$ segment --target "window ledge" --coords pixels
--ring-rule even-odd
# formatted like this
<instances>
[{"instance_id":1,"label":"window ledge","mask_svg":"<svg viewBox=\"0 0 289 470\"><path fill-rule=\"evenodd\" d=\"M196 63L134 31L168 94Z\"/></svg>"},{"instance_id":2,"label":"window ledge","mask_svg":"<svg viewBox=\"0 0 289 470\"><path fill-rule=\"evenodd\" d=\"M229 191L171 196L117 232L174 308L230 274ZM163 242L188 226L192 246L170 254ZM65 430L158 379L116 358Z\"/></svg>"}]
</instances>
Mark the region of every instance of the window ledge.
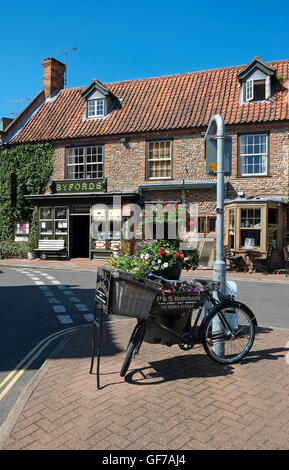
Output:
<instances>
[{"instance_id":1,"label":"window ledge","mask_svg":"<svg viewBox=\"0 0 289 470\"><path fill-rule=\"evenodd\" d=\"M272 176L271 174L263 175L259 175L255 174L257 175L238 175L235 177L240 178L271 178Z\"/></svg>"}]
</instances>

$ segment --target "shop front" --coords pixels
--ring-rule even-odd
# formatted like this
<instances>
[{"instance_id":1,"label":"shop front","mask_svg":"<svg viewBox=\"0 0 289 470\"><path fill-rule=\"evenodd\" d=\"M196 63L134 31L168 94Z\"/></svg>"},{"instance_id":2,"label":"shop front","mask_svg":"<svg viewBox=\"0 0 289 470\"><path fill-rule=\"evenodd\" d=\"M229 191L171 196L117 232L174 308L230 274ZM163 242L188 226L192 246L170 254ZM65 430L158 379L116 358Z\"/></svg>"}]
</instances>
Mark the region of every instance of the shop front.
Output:
<instances>
[{"instance_id":1,"label":"shop front","mask_svg":"<svg viewBox=\"0 0 289 470\"><path fill-rule=\"evenodd\" d=\"M47 194L27 196L39 209L38 235L40 240L65 240L65 247L68 253L68 258L88 258L92 259L109 257L116 245L121 246L121 224L125 220L129 204L138 200L138 193L133 192L121 193L109 193L104 191L105 187L104 181L64 181L54 181L51 186L51 192Z\"/></svg>"},{"instance_id":2,"label":"shop front","mask_svg":"<svg viewBox=\"0 0 289 470\"><path fill-rule=\"evenodd\" d=\"M265 256L269 246L272 246L274 251L274 264L281 266L282 262L282 248L287 244L287 234L286 230L288 210L283 202L283 198L278 196L259 196L261 197L242 198L238 198L234 200L225 202L225 231L224 244L228 246L233 253L242 255L245 259L246 256L255 257Z\"/></svg>"}]
</instances>

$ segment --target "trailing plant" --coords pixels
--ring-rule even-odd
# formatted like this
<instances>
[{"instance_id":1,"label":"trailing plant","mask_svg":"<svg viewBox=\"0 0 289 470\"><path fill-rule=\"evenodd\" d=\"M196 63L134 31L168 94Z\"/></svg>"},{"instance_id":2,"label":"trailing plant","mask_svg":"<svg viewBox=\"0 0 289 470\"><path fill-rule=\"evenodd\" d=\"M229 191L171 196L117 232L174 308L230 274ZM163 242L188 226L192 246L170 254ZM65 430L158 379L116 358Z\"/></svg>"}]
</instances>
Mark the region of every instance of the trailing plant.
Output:
<instances>
[{"instance_id":1,"label":"trailing plant","mask_svg":"<svg viewBox=\"0 0 289 470\"><path fill-rule=\"evenodd\" d=\"M0 166L0 244L5 247L5 242L14 240L15 222L18 220L26 220L31 224L34 207L33 203L23 196L31 194L40 194L45 191L54 167L54 145L50 143L36 143L31 144L23 144L3 149L0 154L1 165ZM15 207L11 206L11 174L16 174L16 196ZM27 250L27 244L24 242L14 242L21 244ZM35 245L35 242L31 238L31 243ZM34 229L32 223L32 231Z\"/></svg>"}]
</instances>

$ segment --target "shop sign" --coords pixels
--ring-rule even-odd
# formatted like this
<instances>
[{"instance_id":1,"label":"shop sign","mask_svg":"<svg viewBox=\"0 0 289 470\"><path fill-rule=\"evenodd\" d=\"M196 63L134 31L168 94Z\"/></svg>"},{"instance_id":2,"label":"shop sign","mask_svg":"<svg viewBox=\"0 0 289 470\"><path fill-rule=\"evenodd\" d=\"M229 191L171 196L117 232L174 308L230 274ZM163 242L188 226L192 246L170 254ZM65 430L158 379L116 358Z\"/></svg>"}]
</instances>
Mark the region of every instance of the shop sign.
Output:
<instances>
[{"instance_id":1,"label":"shop sign","mask_svg":"<svg viewBox=\"0 0 289 470\"><path fill-rule=\"evenodd\" d=\"M89 179L85 180L57 180L53 181L50 188L52 193L77 193L98 192L102 192L106 191L106 179Z\"/></svg>"},{"instance_id":2,"label":"shop sign","mask_svg":"<svg viewBox=\"0 0 289 470\"><path fill-rule=\"evenodd\" d=\"M15 234L14 241L28 242L29 228L29 222L17 221L15 225Z\"/></svg>"}]
</instances>

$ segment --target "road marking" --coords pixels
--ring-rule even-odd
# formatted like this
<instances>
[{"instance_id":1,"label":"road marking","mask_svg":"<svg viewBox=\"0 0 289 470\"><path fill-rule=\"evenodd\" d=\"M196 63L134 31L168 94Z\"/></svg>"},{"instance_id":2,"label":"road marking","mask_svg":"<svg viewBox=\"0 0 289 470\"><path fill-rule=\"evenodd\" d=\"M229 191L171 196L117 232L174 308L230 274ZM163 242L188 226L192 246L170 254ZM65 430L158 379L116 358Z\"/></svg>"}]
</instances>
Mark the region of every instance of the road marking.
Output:
<instances>
[{"instance_id":1,"label":"road marking","mask_svg":"<svg viewBox=\"0 0 289 470\"><path fill-rule=\"evenodd\" d=\"M75 304L75 306L80 312L89 311L89 309L86 305L82 304Z\"/></svg>"},{"instance_id":2,"label":"road marking","mask_svg":"<svg viewBox=\"0 0 289 470\"><path fill-rule=\"evenodd\" d=\"M61 282L56 280L51 280L51 283L56 285L57 284L61 284Z\"/></svg>"},{"instance_id":3,"label":"road marking","mask_svg":"<svg viewBox=\"0 0 289 470\"><path fill-rule=\"evenodd\" d=\"M69 315L57 315L58 320L59 318L60 323L65 324L73 323L73 321Z\"/></svg>"},{"instance_id":4,"label":"road marking","mask_svg":"<svg viewBox=\"0 0 289 470\"><path fill-rule=\"evenodd\" d=\"M58 299L54 297L52 298L50 298L48 299L49 303L54 304L61 304L61 301Z\"/></svg>"},{"instance_id":5,"label":"road marking","mask_svg":"<svg viewBox=\"0 0 289 470\"><path fill-rule=\"evenodd\" d=\"M92 321L93 321L94 316L92 315L94 314L84 314L83 316L85 320L89 322Z\"/></svg>"},{"instance_id":6,"label":"road marking","mask_svg":"<svg viewBox=\"0 0 289 470\"><path fill-rule=\"evenodd\" d=\"M47 346L55 339L59 338L61 336L80 328L88 327L90 325L79 325L72 327L68 328L60 332L56 332L42 340L17 364L14 370L9 373L6 377L0 384L0 389L11 379L13 379L8 384L2 391L0 394L0 400L2 400L12 387L22 375ZM25 363L26 359L29 361Z\"/></svg>"},{"instance_id":7,"label":"road marking","mask_svg":"<svg viewBox=\"0 0 289 470\"><path fill-rule=\"evenodd\" d=\"M61 292L65 295L69 295L72 296L73 294L73 292L69 290L64 290Z\"/></svg>"},{"instance_id":8,"label":"road marking","mask_svg":"<svg viewBox=\"0 0 289 470\"><path fill-rule=\"evenodd\" d=\"M68 311L66 309L63 305L54 305L53 308L56 313L60 313Z\"/></svg>"},{"instance_id":9,"label":"road marking","mask_svg":"<svg viewBox=\"0 0 289 470\"><path fill-rule=\"evenodd\" d=\"M40 285L38 286L44 285L44 282L39 280L40 281L34 281L36 285Z\"/></svg>"},{"instance_id":10,"label":"road marking","mask_svg":"<svg viewBox=\"0 0 289 470\"><path fill-rule=\"evenodd\" d=\"M77 297L73 297L75 296L71 297L70 296L69 300L74 303L75 303L82 302L80 301L82 300Z\"/></svg>"}]
</instances>

